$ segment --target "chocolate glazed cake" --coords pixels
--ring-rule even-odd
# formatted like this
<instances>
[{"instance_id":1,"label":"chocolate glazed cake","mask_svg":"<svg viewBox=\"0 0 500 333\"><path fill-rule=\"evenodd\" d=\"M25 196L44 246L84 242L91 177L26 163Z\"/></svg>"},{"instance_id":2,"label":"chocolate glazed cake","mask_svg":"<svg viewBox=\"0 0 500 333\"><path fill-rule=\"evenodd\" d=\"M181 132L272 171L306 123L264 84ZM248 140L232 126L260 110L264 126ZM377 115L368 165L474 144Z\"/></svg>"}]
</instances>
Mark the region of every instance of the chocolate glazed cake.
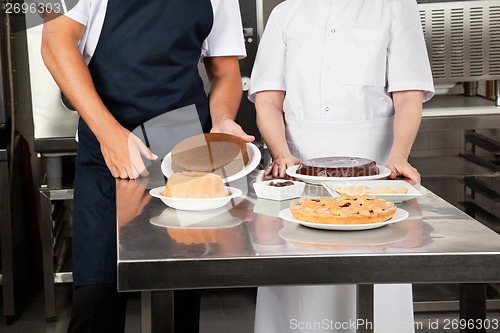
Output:
<instances>
[{"instance_id":1,"label":"chocolate glazed cake","mask_svg":"<svg viewBox=\"0 0 500 333\"><path fill-rule=\"evenodd\" d=\"M316 158L305 161L301 163L297 170L298 174L323 177L354 177L378 175L379 173L379 169L376 164L376 162L365 158L353 157L324 157L322 158Z\"/></svg>"},{"instance_id":2,"label":"chocolate glazed cake","mask_svg":"<svg viewBox=\"0 0 500 333\"><path fill-rule=\"evenodd\" d=\"M248 164L249 160L246 144L241 138L231 135L223 133L209 133L194 136L184 140L177 144L172 150L172 162L171 167L174 172L183 172L187 171L215 173L225 178L235 174L240 171Z\"/></svg>"}]
</instances>

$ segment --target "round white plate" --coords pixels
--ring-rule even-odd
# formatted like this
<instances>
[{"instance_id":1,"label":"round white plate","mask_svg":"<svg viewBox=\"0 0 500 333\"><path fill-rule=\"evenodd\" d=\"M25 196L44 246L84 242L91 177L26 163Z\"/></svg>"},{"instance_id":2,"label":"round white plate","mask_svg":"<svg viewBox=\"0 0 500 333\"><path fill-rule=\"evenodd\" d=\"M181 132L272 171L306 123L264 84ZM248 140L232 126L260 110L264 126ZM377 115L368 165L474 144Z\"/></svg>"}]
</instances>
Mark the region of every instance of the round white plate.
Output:
<instances>
[{"instance_id":1,"label":"round white plate","mask_svg":"<svg viewBox=\"0 0 500 333\"><path fill-rule=\"evenodd\" d=\"M220 208L215 210L199 212L193 211L181 211L170 208L166 208L160 215L150 219L150 223L156 226L168 228L197 229L203 229L226 228L232 227L238 225L242 222L241 219L234 217L224 208Z\"/></svg>"},{"instance_id":2,"label":"round white plate","mask_svg":"<svg viewBox=\"0 0 500 333\"><path fill-rule=\"evenodd\" d=\"M379 170L379 174L375 175L368 176L348 177L324 177L305 175L299 174L296 172L299 166L299 165L298 165L287 168L286 174L292 177L303 181L310 184L321 185L325 181L336 181L359 180L364 180L383 179L388 177L392 173L389 169L383 166L378 165Z\"/></svg>"},{"instance_id":3,"label":"round white plate","mask_svg":"<svg viewBox=\"0 0 500 333\"><path fill-rule=\"evenodd\" d=\"M193 198L176 198L166 197L162 194L165 190L165 186L161 186L150 190L149 192L152 196L160 199L168 206L176 209L190 211L200 211L211 210L215 209L220 208L227 204L231 199L242 195L242 191L236 188L232 187L225 187L226 191L228 191L229 195L224 197L216 198L195 199Z\"/></svg>"},{"instance_id":4,"label":"round white plate","mask_svg":"<svg viewBox=\"0 0 500 333\"><path fill-rule=\"evenodd\" d=\"M261 160L261 155L260 151L258 147L251 143L246 143L247 149L249 156L249 161L245 167L242 170L235 174L226 178L222 178L224 183L228 183L241 178L247 175L254 170L259 164ZM162 173L168 178L174 173L171 167L171 152L169 152L162 161L161 166Z\"/></svg>"},{"instance_id":5,"label":"round white plate","mask_svg":"<svg viewBox=\"0 0 500 333\"><path fill-rule=\"evenodd\" d=\"M401 221L407 218L410 215L405 210L398 208L394 216L390 219L386 221L377 223L365 224L324 224L311 222L307 222L294 219L294 218L289 208L280 211L278 215L281 218L289 221L298 223L304 226L317 229L328 230L343 230L347 231L364 230L379 228L385 225Z\"/></svg>"},{"instance_id":6,"label":"round white plate","mask_svg":"<svg viewBox=\"0 0 500 333\"><path fill-rule=\"evenodd\" d=\"M395 225L390 225L385 228L379 228L371 230L367 230L362 233L336 232L327 232L302 226L303 225L293 224L285 227L279 231L280 237L290 242L299 243L323 245L367 246L375 246L394 243L406 239L408 235L406 230Z\"/></svg>"}]
</instances>

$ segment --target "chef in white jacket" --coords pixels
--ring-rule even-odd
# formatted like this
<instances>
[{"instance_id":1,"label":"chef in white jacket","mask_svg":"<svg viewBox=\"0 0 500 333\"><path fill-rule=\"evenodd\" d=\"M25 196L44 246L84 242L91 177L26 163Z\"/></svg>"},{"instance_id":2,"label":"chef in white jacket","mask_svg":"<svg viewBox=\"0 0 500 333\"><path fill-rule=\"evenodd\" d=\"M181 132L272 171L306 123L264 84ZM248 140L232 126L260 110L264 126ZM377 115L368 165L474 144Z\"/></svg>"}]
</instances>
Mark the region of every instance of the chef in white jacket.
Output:
<instances>
[{"instance_id":1,"label":"chef in white jacket","mask_svg":"<svg viewBox=\"0 0 500 333\"><path fill-rule=\"evenodd\" d=\"M423 103L434 95L433 82L416 0L288 0L277 6L270 16L260 44L251 79L249 99L255 102L259 130L270 151L273 161L266 171L274 176L284 176L287 168L307 159L325 156L350 156L370 158L391 170L391 179L401 175L414 183L420 183L420 174L408 162L408 156L420 124ZM352 328L334 330L333 325L321 325L317 323L347 323L355 319L355 285L333 286L296 286L259 288L255 322L255 333L314 332L355 332ZM413 323L412 288L410 284L402 285L375 285L375 318L374 327L376 333L414 332Z\"/></svg>"}]
</instances>

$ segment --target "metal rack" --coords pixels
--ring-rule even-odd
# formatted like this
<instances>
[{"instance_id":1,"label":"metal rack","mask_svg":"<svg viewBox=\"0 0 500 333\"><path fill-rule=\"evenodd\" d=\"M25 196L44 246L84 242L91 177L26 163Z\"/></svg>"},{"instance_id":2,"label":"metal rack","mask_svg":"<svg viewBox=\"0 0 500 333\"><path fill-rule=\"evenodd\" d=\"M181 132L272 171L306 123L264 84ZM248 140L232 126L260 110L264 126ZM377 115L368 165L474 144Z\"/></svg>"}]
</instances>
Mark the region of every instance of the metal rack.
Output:
<instances>
[{"instance_id":1,"label":"metal rack","mask_svg":"<svg viewBox=\"0 0 500 333\"><path fill-rule=\"evenodd\" d=\"M463 200L471 193L470 186L474 186L476 193L487 193L493 197L497 196L477 183L477 179L500 179L500 168L495 167L494 161L500 146L494 140L476 132L476 130L486 130L494 128L500 128L500 107L495 106L495 101L479 96L445 95L435 97L430 101L424 104L423 116L420 131L464 131L465 150L455 156L441 156L414 158L410 158L411 164L417 168L422 176L422 184L492 229L498 232L498 228L492 221L499 219L472 200ZM450 285L438 284L436 285L414 285L415 302L414 306L415 312L456 312L459 308L459 297L460 291L457 285ZM500 296L498 284L489 284L487 288L488 299L486 307L490 310L500 310Z\"/></svg>"},{"instance_id":2,"label":"metal rack","mask_svg":"<svg viewBox=\"0 0 500 333\"><path fill-rule=\"evenodd\" d=\"M72 283L71 257L71 220L68 216L67 211L69 203L73 198L73 192L72 184L69 184L55 187L51 184L44 180L44 184L39 188L40 202L40 234L42 247L46 320L48 322L52 322L56 320L55 306L55 283ZM61 159L66 156L70 156L76 153L76 143L74 138L53 138L49 139L35 139L35 150L42 159Z\"/></svg>"}]
</instances>

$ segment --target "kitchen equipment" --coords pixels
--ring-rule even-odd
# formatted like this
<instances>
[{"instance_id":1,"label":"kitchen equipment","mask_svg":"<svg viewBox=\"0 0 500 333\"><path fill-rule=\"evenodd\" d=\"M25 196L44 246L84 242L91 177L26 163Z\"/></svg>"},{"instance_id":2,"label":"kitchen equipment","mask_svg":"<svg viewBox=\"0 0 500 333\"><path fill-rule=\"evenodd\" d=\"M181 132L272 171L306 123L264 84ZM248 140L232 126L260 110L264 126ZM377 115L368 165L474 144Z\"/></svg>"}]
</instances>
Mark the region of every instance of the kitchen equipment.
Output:
<instances>
[{"instance_id":1,"label":"kitchen equipment","mask_svg":"<svg viewBox=\"0 0 500 333\"><path fill-rule=\"evenodd\" d=\"M477 81L490 80L500 80L500 1L494 0L484 0L480 1L419 1L420 15L436 88L459 82L464 82L464 94L470 96L476 95L478 87ZM497 95L496 100L498 106L499 99Z\"/></svg>"}]
</instances>

